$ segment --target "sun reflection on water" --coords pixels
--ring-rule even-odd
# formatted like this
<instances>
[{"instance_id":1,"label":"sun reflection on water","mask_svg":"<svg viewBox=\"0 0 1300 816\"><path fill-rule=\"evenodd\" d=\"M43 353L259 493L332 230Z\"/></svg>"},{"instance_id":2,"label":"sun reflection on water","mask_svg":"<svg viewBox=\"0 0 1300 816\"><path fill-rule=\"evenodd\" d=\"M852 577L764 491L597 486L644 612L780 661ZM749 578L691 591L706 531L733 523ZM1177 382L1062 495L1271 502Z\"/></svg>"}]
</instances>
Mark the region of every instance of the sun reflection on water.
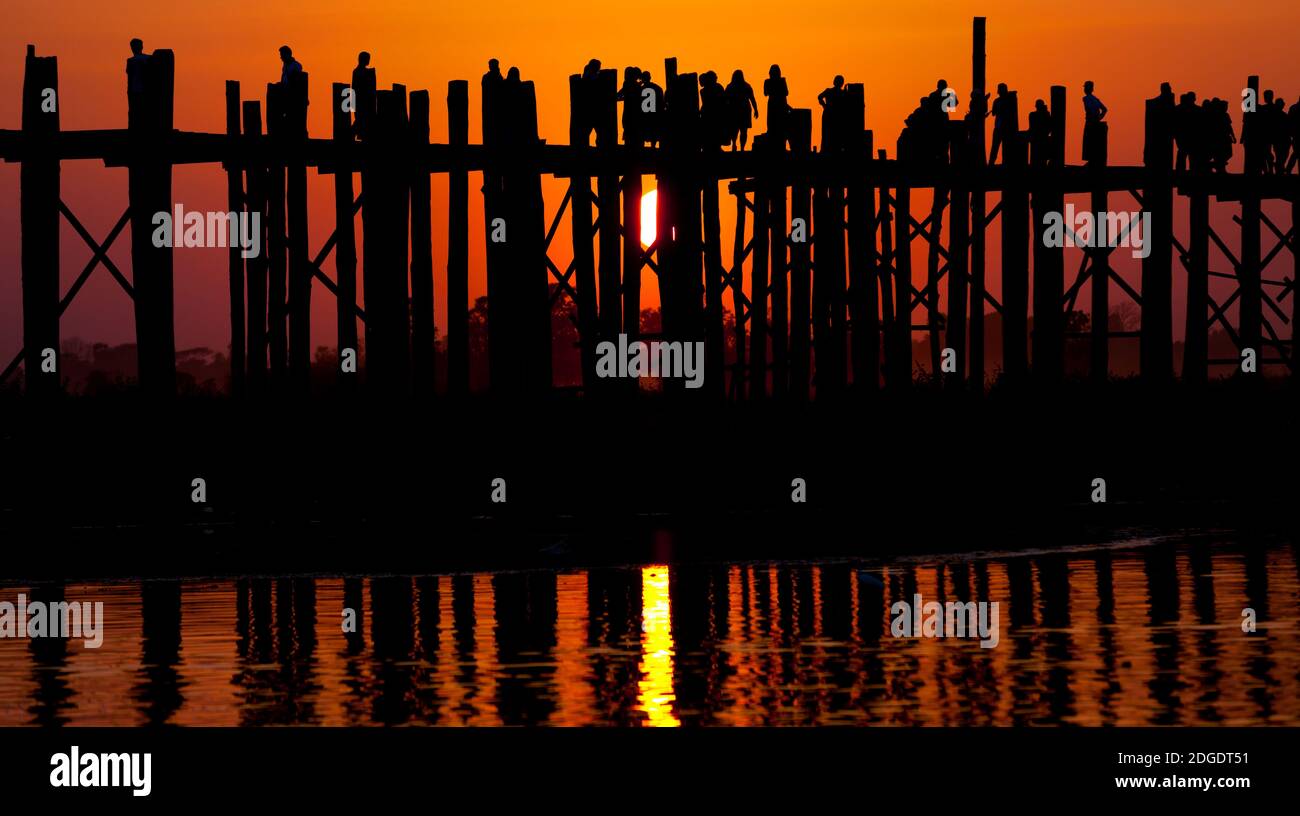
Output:
<instances>
[{"instance_id":1,"label":"sun reflection on water","mask_svg":"<svg viewBox=\"0 0 1300 816\"><path fill-rule=\"evenodd\" d=\"M648 725L674 727L681 724L673 712L675 697L673 689L673 645L670 603L669 572L667 566L650 566L642 569L642 658L639 666L640 674L638 699L640 709L646 714Z\"/></svg>"}]
</instances>

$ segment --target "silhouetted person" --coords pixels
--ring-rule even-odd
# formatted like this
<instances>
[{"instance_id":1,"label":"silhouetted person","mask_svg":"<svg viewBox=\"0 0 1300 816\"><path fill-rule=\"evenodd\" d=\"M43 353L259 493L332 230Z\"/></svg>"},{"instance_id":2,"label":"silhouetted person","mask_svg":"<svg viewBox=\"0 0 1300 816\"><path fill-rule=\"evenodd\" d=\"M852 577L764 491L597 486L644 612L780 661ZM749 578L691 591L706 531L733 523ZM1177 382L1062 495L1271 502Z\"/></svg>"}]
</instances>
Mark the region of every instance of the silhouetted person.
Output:
<instances>
[{"instance_id":1,"label":"silhouetted person","mask_svg":"<svg viewBox=\"0 0 1300 816\"><path fill-rule=\"evenodd\" d=\"M1300 97L1290 105L1287 115L1287 124L1291 139L1292 147L1292 154L1287 166L1286 172L1290 172L1291 168L1297 164L1297 160L1300 159Z\"/></svg>"},{"instance_id":2,"label":"silhouetted person","mask_svg":"<svg viewBox=\"0 0 1300 816\"><path fill-rule=\"evenodd\" d=\"M1273 100L1269 122L1269 133L1272 138L1272 144L1274 156L1274 173L1284 175L1287 171L1287 161L1290 150L1291 137L1284 98L1278 97Z\"/></svg>"},{"instance_id":3,"label":"silhouetted person","mask_svg":"<svg viewBox=\"0 0 1300 816\"><path fill-rule=\"evenodd\" d=\"M593 80L598 77L601 69L601 64L600 60L592 58L585 66L581 76L585 80Z\"/></svg>"},{"instance_id":4,"label":"silhouetted person","mask_svg":"<svg viewBox=\"0 0 1300 816\"><path fill-rule=\"evenodd\" d=\"M1175 118L1176 108L1174 92L1170 83L1162 82L1160 88L1160 93L1154 98L1147 101L1150 120L1147 125L1147 136L1144 146L1144 163L1157 166L1164 165L1168 160L1168 146L1175 138Z\"/></svg>"},{"instance_id":5,"label":"silhouetted person","mask_svg":"<svg viewBox=\"0 0 1300 816\"><path fill-rule=\"evenodd\" d=\"M789 92L786 80L781 74L779 65L773 64L769 71L769 78L764 81L763 91L768 100L767 107L767 132L773 136L767 142L769 148L776 151L783 151L787 137L787 115L789 110L788 99Z\"/></svg>"},{"instance_id":6,"label":"silhouetted person","mask_svg":"<svg viewBox=\"0 0 1300 816\"><path fill-rule=\"evenodd\" d=\"M1271 107L1273 94L1272 90L1265 90L1263 103L1257 103L1256 110L1243 112L1241 142L1244 149L1245 173L1250 174L1265 173L1269 171L1268 155L1271 150L1271 140L1267 132L1269 111Z\"/></svg>"},{"instance_id":7,"label":"silhouetted person","mask_svg":"<svg viewBox=\"0 0 1300 816\"><path fill-rule=\"evenodd\" d=\"M729 113L732 118L731 143L733 150L737 149L744 150L748 140L748 133L752 120L758 117L758 108L753 88L745 79L742 71L738 69L733 72L731 80L725 90Z\"/></svg>"},{"instance_id":8,"label":"silhouetted person","mask_svg":"<svg viewBox=\"0 0 1300 816\"><path fill-rule=\"evenodd\" d=\"M948 112L948 108L944 101L951 95L948 92L948 84L946 80L941 78L937 81L935 90L930 93L928 97L935 110L942 114L944 118L947 118Z\"/></svg>"},{"instance_id":9,"label":"silhouetted person","mask_svg":"<svg viewBox=\"0 0 1300 816\"><path fill-rule=\"evenodd\" d=\"M822 140L822 151L838 150L842 144L841 138L844 98L844 77L838 74L833 80L833 85L818 94L817 101L823 107Z\"/></svg>"},{"instance_id":10,"label":"silhouetted person","mask_svg":"<svg viewBox=\"0 0 1300 816\"><path fill-rule=\"evenodd\" d=\"M1082 157L1085 163L1091 164L1102 156L1105 142L1105 127L1103 121L1108 109L1093 93L1094 85L1093 81L1085 81L1084 86L1084 94L1083 101L1085 116Z\"/></svg>"},{"instance_id":11,"label":"silhouetted person","mask_svg":"<svg viewBox=\"0 0 1300 816\"><path fill-rule=\"evenodd\" d=\"M645 137L652 147L657 146L659 142L664 101L664 94L663 89L652 81L651 71L646 70L641 73L643 92L642 100L650 102L650 111L646 113L646 107L642 107ZM650 91L649 97L644 94L645 88Z\"/></svg>"},{"instance_id":12,"label":"silhouetted person","mask_svg":"<svg viewBox=\"0 0 1300 816\"><path fill-rule=\"evenodd\" d=\"M1179 172L1195 168L1199 169L1193 157L1199 158L1204 149L1196 143L1203 141L1203 126L1201 112L1196 103L1196 95L1194 91L1189 91L1182 94L1174 111L1172 123L1172 131L1177 148L1175 167Z\"/></svg>"},{"instance_id":13,"label":"silhouetted person","mask_svg":"<svg viewBox=\"0 0 1300 816\"><path fill-rule=\"evenodd\" d=\"M376 112L377 98L377 86L375 69L370 66L371 55L365 51L358 53L358 65L353 69L351 84L354 94L355 113L354 122L354 132L358 138L363 139L367 137Z\"/></svg>"},{"instance_id":14,"label":"silhouetted person","mask_svg":"<svg viewBox=\"0 0 1300 816\"><path fill-rule=\"evenodd\" d=\"M725 90L719 82L715 72L707 71L699 76L700 92L700 112L702 131L704 135L704 146L709 150L717 149L731 141L728 124Z\"/></svg>"},{"instance_id":15,"label":"silhouetted person","mask_svg":"<svg viewBox=\"0 0 1300 816\"><path fill-rule=\"evenodd\" d=\"M1050 112L1044 100L1037 98L1033 112L1029 112L1028 121L1029 140L1031 152L1030 156L1031 166L1042 167L1047 165L1052 143L1052 121Z\"/></svg>"},{"instance_id":16,"label":"silhouetted person","mask_svg":"<svg viewBox=\"0 0 1300 816\"><path fill-rule=\"evenodd\" d=\"M623 140L626 145L642 146L644 140L642 124L643 115L641 107L642 99L641 71L638 67L630 66L625 68L623 83L615 99L623 103L623 108L621 121L624 133Z\"/></svg>"},{"instance_id":17,"label":"silhouetted person","mask_svg":"<svg viewBox=\"0 0 1300 816\"><path fill-rule=\"evenodd\" d=\"M129 121L128 126L133 129L140 124L138 120L142 112L142 101L147 89L146 76L146 69L150 56L144 52L142 39L136 38L130 41L130 49L133 55L127 59L126 63Z\"/></svg>"},{"instance_id":18,"label":"silhouetted person","mask_svg":"<svg viewBox=\"0 0 1300 816\"><path fill-rule=\"evenodd\" d=\"M1013 102L1016 96L1016 92L1010 91L1005 83L1000 83L997 87L997 97L993 100L990 113L994 120L992 144L988 161L990 165L995 164L1001 144L1014 138L1018 123L1013 117Z\"/></svg>"},{"instance_id":19,"label":"silhouetted person","mask_svg":"<svg viewBox=\"0 0 1300 816\"><path fill-rule=\"evenodd\" d=\"M303 71L303 67L299 61L295 59L289 46L285 45L280 47L279 51L279 55L282 62L282 70L280 82L283 85L287 85L290 77Z\"/></svg>"},{"instance_id":20,"label":"silhouetted person","mask_svg":"<svg viewBox=\"0 0 1300 816\"><path fill-rule=\"evenodd\" d=\"M1228 110L1228 102L1216 97L1203 103L1203 126L1205 130L1207 145L1206 152L1207 156L1206 161L1212 171L1224 172L1233 152L1232 145L1238 143Z\"/></svg>"}]
</instances>

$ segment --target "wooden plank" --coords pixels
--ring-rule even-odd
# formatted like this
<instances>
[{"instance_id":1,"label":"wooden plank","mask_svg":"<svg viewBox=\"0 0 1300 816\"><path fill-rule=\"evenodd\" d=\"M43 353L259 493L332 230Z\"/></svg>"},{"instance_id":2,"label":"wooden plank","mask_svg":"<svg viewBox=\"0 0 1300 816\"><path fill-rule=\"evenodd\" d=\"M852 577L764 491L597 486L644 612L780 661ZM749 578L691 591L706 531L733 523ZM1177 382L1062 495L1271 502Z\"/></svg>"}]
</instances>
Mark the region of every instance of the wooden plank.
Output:
<instances>
[{"instance_id":1,"label":"wooden plank","mask_svg":"<svg viewBox=\"0 0 1300 816\"><path fill-rule=\"evenodd\" d=\"M1148 255L1142 260L1140 357L1142 377L1150 382L1167 383L1173 376L1172 254L1173 232L1173 100L1171 94L1167 101L1158 98L1146 100L1144 165L1148 171L1148 181L1143 190L1143 208L1150 213L1150 234L1142 236Z\"/></svg>"}]
</instances>

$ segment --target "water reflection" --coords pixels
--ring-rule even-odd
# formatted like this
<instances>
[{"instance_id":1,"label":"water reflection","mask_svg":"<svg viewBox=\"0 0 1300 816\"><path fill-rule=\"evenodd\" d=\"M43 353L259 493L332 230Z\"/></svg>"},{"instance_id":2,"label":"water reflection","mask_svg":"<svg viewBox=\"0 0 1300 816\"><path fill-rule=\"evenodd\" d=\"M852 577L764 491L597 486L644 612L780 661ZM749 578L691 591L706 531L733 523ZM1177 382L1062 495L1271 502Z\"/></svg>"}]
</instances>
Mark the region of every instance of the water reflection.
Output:
<instances>
[{"instance_id":1,"label":"water reflection","mask_svg":"<svg viewBox=\"0 0 1300 816\"><path fill-rule=\"evenodd\" d=\"M14 602L21 591L33 602L104 601L106 623L102 649L86 649L80 640L0 638L0 724L378 724L503 725L1004 724L1300 724L1300 565L1295 544L1194 541L976 559L945 558L889 563L749 563L441 576L321 579L281 578L0 588L0 600ZM938 601L998 601L1002 606L1000 646L986 650L970 639L896 639L889 634L889 606L917 594ZM1242 632L1243 609L1256 613L1259 631ZM345 608L356 626L344 629Z\"/></svg>"}]
</instances>

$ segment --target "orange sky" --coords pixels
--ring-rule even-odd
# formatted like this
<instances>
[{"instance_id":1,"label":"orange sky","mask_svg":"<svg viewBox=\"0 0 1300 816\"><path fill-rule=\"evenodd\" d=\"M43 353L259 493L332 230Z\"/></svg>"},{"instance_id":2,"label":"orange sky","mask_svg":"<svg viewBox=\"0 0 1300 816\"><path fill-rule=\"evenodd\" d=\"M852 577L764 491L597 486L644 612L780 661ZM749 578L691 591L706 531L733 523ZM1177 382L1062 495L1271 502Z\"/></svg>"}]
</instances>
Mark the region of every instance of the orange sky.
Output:
<instances>
[{"instance_id":1,"label":"orange sky","mask_svg":"<svg viewBox=\"0 0 1300 816\"><path fill-rule=\"evenodd\" d=\"M188 130L217 131L224 129L223 81L241 80L246 98L264 95L265 82L278 78L277 47L289 42L312 77L311 131L328 134L327 86L348 79L358 49L372 51L381 87L397 82L432 91L434 141L446 139L445 90L448 79L471 79L471 141L479 141L477 78L494 55L537 83L542 136L553 143L567 140L567 77L594 56L615 69L634 63L663 76L663 57L676 55L683 71L743 69L753 82L775 61L789 78L792 105L816 108L815 95L836 72L866 86L868 121L878 144L892 148L901 120L941 75L964 96L970 80L970 19L975 13L988 16L988 82L1006 81L1031 103L1053 84L1066 84L1074 106L1084 79L1093 79L1111 112L1111 163L1139 162L1143 101L1166 78L1181 90L1236 99L1250 72L1289 101L1300 94L1300 61L1294 44L1300 12L1292 0L1260 0L1247 4L1214 0L1148 0L1142 3L1098 2L1074 8L1019 0L911 0L891 4L850 0L691 2L664 0L642 4L634 17L629 5L578 0L476 2L231 0L222 3L68 0L7 3L0 38L0 128L18 128L24 45L59 56L62 126L66 129L125 127L124 61L131 36L176 52L176 126ZM229 343L224 253L217 249L177 251L177 348L203 344L223 349ZM0 166L0 255L0 366L21 346L17 165ZM81 161L65 164L63 197L96 237L105 234L125 207L125 171ZM115 343L133 339L130 304L100 269L64 317L62 335ZM216 168L180 168L175 173L175 196L189 209L225 209L224 179ZM444 182L434 177L434 250L438 324L445 325ZM329 180L311 175L313 252L334 228ZM471 298L483 293L481 210L471 201ZM314 344L333 344L334 311L319 286L313 294ZM65 227L63 273L65 290L90 254ZM112 256L129 276L129 238L123 235ZM569 254L569 236L562 230L552 254L562 268ZM1069 160L1077 161L1079 131L1073 109ZM547 186L548 218L558 203L560 185ZM657 300L647 272L645 301Z\"/></svg>"}]
</instances>

